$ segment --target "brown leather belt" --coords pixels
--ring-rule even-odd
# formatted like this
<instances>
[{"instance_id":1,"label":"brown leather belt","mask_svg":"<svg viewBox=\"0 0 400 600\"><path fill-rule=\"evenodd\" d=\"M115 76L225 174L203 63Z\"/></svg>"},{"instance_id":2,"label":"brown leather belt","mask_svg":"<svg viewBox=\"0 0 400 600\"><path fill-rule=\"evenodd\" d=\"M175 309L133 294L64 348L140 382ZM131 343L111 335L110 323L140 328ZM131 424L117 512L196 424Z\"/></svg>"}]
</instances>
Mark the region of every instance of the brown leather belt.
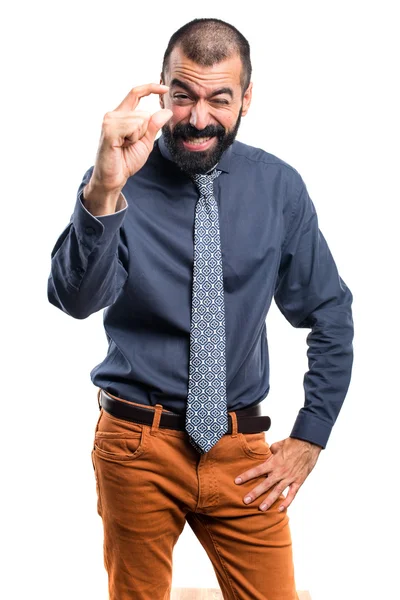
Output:
<instances>
[{"instance_id":1,"label":"brown leather belt","mask_svg":"<svg viewBox=\"0 0 400 600\"><path fill-rule=\"evenodd\" d=\"M138 423L152 425L154 414L154 407L145 405L142 408L128 401L112 397L101 389L98 395L99 408L103 408L107 412L116 417ZM267 416L261 416L261 405L259 404L251 407L234 411L237 418L238 433L256 433L269 430L271 423L271 419ZM168 411L162 410L159 427L177 430L185 431L185 415L182 415ZM232 420L230 415L228 415L228 434L232 434Z\"/></svg>"}]
</instances>

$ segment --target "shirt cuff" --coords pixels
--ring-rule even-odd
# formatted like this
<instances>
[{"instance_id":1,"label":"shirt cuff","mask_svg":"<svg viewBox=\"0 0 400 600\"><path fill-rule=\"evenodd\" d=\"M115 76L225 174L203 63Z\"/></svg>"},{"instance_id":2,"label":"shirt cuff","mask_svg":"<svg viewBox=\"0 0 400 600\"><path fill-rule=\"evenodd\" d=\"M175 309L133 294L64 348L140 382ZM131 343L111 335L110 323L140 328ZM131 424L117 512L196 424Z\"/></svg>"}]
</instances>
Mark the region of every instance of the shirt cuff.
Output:
<instances>
[{"instance_id":1,"label":"shirt cuff","mask_svg":"<svg viewBox=\"0 0 400 600\"><path fill-rule=\"evenodd\" d=\"M95 216L90 213L84 205L82 200L83 192L83 187L78 193L74 211L72 216L72 220L79 240L85 249L91 252L99 243L107 245L120 227L127 213L128 204L124 195L125 207L117 212L105 215Z\"/></svg>"},{"instance_id":2,"label":"shirt cuff","mask_svg":"<svg viewBox=\"0 0 400 600\"><path fill-rule=\"evenodd\" d=\"M312 414L304 412L302 408L299 412L291 433L290 436L299 439L313 443L318 445L325 449L328 440L332 430L332 426L318 417Z\"/></svg>"}]
</instances>

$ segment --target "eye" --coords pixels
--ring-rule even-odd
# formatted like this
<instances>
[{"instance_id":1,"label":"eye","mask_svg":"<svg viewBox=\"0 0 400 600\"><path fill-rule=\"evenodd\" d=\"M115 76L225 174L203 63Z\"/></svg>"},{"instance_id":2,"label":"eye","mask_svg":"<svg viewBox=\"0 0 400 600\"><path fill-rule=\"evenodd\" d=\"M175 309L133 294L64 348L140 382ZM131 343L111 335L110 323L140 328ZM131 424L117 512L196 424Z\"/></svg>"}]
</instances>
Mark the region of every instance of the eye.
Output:
<instances>
[{"instance_id":1,"label":"eye","mask_svg":"<svg viewBox=\"0 0 400 600\"><path fill-rule=\"evenodd\" d=\"M190 98L185 94L179 93L181 94L175 94L173 98L175 99L173 100L187 100Z\"/></svg>"},{"instance_id":2,"label":"eye","mask_svg":"<svg viewBox=\"0 0 400 600\"><path fill-rule=\"evenodd\" d=\"M228 105L229 103L229 101L224 99L214 99L213 102L219 104L224 105Z\"/></svg>"}]
</instances>

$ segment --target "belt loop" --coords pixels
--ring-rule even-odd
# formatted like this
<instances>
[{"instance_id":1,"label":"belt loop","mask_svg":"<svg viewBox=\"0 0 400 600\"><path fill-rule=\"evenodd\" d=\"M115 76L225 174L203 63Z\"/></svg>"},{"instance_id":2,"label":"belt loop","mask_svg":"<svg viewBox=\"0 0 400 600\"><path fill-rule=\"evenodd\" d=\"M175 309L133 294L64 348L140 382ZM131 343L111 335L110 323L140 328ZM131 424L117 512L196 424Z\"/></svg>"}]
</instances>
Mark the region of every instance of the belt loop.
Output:
<instances>
[{"instance_id":1,"label":"belt loop","mask_svg":"<svg viewBox=\"0 0 400 600\"><path fill-rule=\"evenodd\" d=\"M228 415L230 415L232 422L232 430L231 437L237 437L238 432L237 423L237 417L235 412L233 410L232 412L228 412Z\"/></svg>"},{"instance_id":2,"label":"belt loop","mask_svg":"<svg viewBox=\"0 0 400 600\"><path fill-rule=\"evenodd\" d=\"M163 407L161 404L156 404L154 413L153 420L150 433L154 436L156 434L159 427L160 420Z\"/></svg>"},{"instance_id":3,"label":"belt loop","mask_svg":"<svg viewBox=\"0 0 400 600\"><path fill-rule=\"evenodd\" d=\"M97 396L98 406L99 406L99 410L101 410L101 406L100 399L101 388L99 388Z\"/></svg>"}]
</instances>

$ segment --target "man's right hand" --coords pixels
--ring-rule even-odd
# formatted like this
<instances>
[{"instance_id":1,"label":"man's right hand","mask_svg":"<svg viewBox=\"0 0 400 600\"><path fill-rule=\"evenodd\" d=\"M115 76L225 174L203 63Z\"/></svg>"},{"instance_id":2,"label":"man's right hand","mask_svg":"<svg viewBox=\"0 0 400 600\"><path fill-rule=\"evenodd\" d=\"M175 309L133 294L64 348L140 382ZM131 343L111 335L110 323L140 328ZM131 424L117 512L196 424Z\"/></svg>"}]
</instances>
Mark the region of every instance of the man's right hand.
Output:
<instances>
[{"instance_id":1,"label":"man's right hand","mask_svg":"<svg viewBox=\"0 0 400 600\"><path fill-rule=\"evenodd\" d=\"M153 148L155 138L158 131L171 117L173 113L168 109L162 109L153 114L136 109L140 99L153 93L158 95L166 93L169 88L164 85L151 83L133 88L117 108L104 116L101 135L94 168L91 178L84 190L85 205L92 214L107 214L116 210L116 204L122 190L128 178L141 169L147 160Z\"/></svg>"}]
</instances>

